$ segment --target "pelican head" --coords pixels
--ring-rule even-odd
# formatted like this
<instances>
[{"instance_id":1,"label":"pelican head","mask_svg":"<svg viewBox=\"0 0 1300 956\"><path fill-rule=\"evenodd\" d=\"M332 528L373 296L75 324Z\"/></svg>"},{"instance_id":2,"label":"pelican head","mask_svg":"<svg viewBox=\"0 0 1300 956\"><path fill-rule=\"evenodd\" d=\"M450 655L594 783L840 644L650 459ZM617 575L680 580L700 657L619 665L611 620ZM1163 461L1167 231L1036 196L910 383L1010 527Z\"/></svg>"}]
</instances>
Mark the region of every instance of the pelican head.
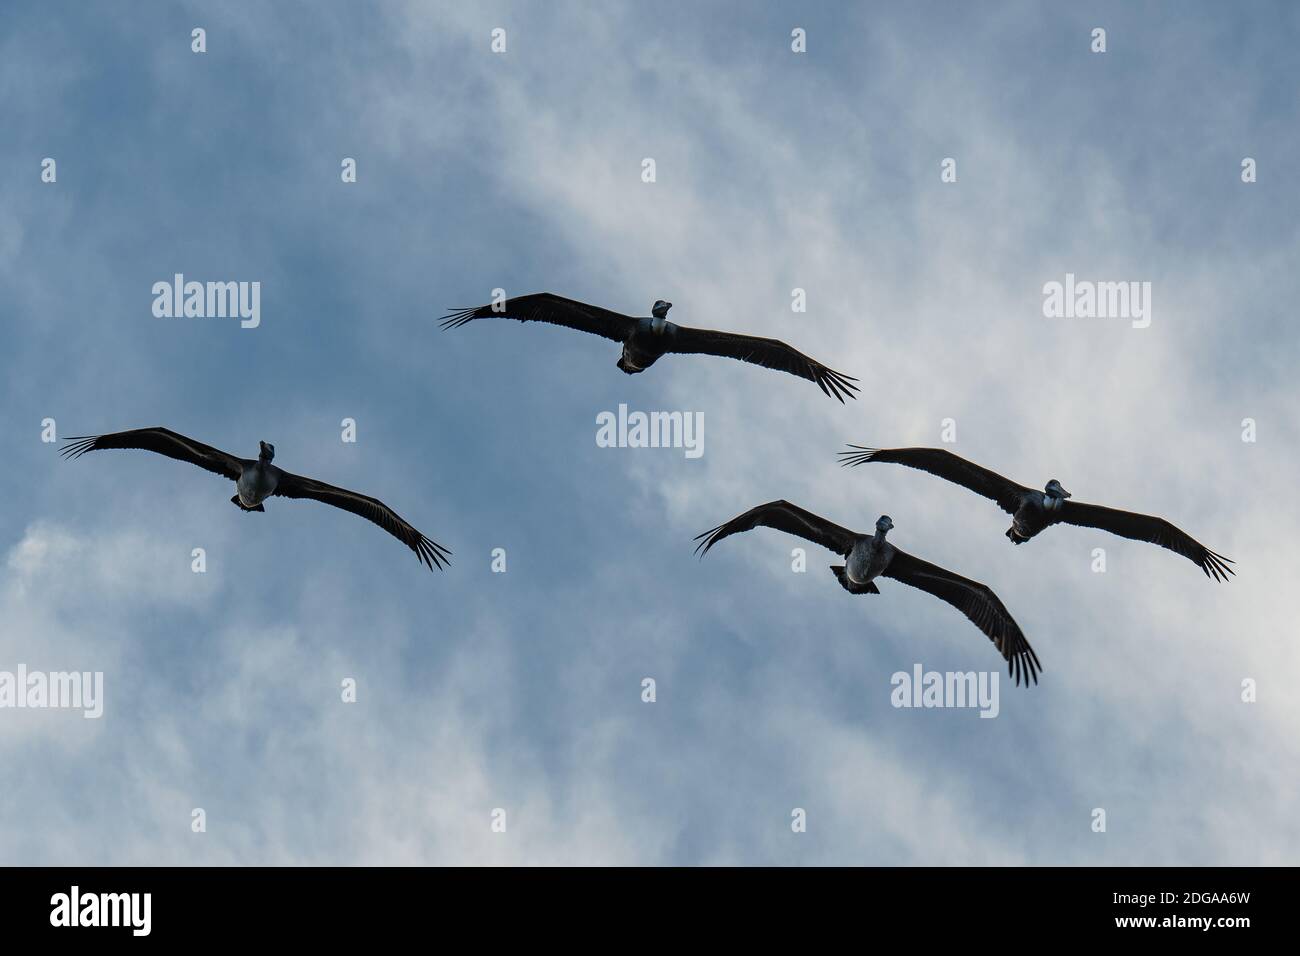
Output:
<instances>
[{"instance_id":1,"label":"pelican head","mask_svg":"<svg viewBox=\"0 0 1300 956\"><path fill-rule=\"evenodd\" d=\"M1045 492L1048 497L1056 499L1067 499L1072 497L1070 493L1066 491L1056 479L1052 479L1045 485Z\"/></svg>"},{"instance_id":2,"label":"pelican head","mask_svg":"<svg viewBox=\"0 0 1300 956\"><path fill-rule=\"evenodd\" d=\"M657 300L652 307L652 317L659 319L666 319L668 312L672 307L672 303L664 300Z\"/></svg>"},{"instance_id":3,"label":"pelican head","mask_svg":"<svg viewBox=\"0 0 1300 956\"><path fill-rule=\"evenodd\" d=\"M875 526L878 533L882 535L893 529L894 525L891 518L887 515L882 515L877 521Z\"/></svg>"},{"instance_id":4,"label":"pelican head","mask_svg":"<svg viewBox=\"0 0 1300 956\"><path fill-rule=\"evenodd\" d=\"M259 461L270 463L273 460L275 453L274 445L264 441L259 441L260 448Z\"/></svg>"}]
</instances>

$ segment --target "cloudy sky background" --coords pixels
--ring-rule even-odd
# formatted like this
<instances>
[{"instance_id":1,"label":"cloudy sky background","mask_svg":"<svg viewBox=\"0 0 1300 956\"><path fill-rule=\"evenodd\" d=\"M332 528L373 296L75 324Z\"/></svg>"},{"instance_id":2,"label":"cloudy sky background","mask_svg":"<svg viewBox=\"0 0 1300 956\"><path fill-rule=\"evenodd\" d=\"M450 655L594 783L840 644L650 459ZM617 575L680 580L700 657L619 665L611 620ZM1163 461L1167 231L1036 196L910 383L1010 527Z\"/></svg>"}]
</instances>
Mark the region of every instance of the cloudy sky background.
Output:
<instances>
[{"instance_id":1,"label":"cloudy sky background","mask_svg":"<svg viewBox=\"0 0 1300 956\"><path fill-rule=\"evenodd\" d=\"M0 43L0 430L10 457L0 476L0 669L104 670L106 715L0 709L0 862L34 864L642 863L647 864L1232 864L1297 862L1297 526L1298 88L1295 6L990 4L820 5L419 4L366 12L344 4L9 4ZM992 585L1013 612L1046 666L1038 688L1002 687L1000 717L889 706L893 671L994 669L996 652L954 609L894 582L870 599L843 593L812 546L806 575L790 572L791 538L760 529L695 560L691 537L758 503L782 496L859 530L889 512L898 546ZM447 307L486 302L498 285L513 294L549 290L638 315L663 296L679 322L775 335L863 380L863 400L841 407L804 381L717 359L676 358L634 378L618 373L612 343L551 328L484 322L444 334L434 320ZM1173 553L1080 529L1059 528L1013 550L998 508L938 479L889 465L841 471L833 455L844 444L937 445L942 419L956 419L958 452L1035 488L1055 476L1080 499L1162 514L1240 564L1238 578L1218 586ZM69 464L39 437L48 416L62 437L162 424L244 456L269 439L283 467L377 495L455 554L450 571L431 575L378 528L314 503L272 499L264 516L238 513L213 475L143 453L103 452ZM152 317L150 286L178 271L193 279L262 281L262 325ZM1066 274L1153 283L1152 324L1042 317L1042 285ZM595 415L618 407L703 412L706 453L597 448ZM1107 28L1109 53L1088 51L1094 26ZM508 30L508 54L488 51L492 28ZM342 157L357 158L359 182L340 183ZM1239 181L1244 156L1259 161L1258 183ZM207 29L207 54L190 53L192 27ZM958 183L940 183L942 158L958 160ZM342 678L358 680L359 702L340 702ZM807 29L808 53L790 53L793 27ZM342 418L357 419L358 443L339 441ZM207 549L208 573L190 573L193 547ZM494 547L508 550L508 573L489 572ZM45 156L58 160L57 185L38 178ZM790 312L792 288L807 289L808 313ZM808 832L791 833L791 808L807 809ZM1242 679L1258 680L1258 703L1240 702ZM1107 549L1108 573L1091 572L1092 548ZM494 807L508 810L507 833L490 832ZM207 833L190 832L193 807L206 809ZM641 182L642 158L657 160L658 182ZM658 702L641 702L642 678L657 680Z\"/></svg>"}]
</instances>

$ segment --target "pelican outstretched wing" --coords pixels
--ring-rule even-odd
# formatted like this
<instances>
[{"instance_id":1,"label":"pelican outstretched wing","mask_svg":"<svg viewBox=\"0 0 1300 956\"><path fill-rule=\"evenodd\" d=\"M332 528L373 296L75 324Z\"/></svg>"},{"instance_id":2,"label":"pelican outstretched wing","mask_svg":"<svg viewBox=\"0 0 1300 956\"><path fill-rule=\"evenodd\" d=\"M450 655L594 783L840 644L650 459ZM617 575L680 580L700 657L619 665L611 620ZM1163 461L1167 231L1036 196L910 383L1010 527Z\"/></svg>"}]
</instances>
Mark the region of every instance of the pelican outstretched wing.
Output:
<instances>
[{"instance_id":1,"label":"pelican outstretched wing","mask_svg":"<svg viewBox=\"0 0 1300 956\"><path fill-rule=\"evenodd\" d=\"M561 326L597 335L619 342L624 342L637 326L637 319L632 317L550 293L545 292L510 298L501 303L453 310L441 320L443 329L456 328L476 319L485 318L507 318L523 322L538 321Z\"/></svg>"},{"instance_id":2,"label":"pelican outstretched wing","mask_svg":"<svg viewBox=\"0 0 1300 956\"><path fill-rule=\"evenodd\" d=\"M857 379L834 370L807 356L780 340L729 332L670 325L671 332L667 337L667 351L684 354L705 354L732 358L771 369L786 372L811 381L818 385L824 393L843 402L846 397L856 399Z\"/></svg>"},{"instance_id":3,"label":"pelican outstretched wing","mask_svg":"<svg viewBox=\"0 0 1300 956\"><path fill-rule=\"evenodd\" d=\"M994 592L987 586L961 576L895 548L892 558L882 574L936 596L958 609L989 638L1008 663L1009 671L1019 686L1022 676L1027 684L1031 679L1037 684L1037 674L1042 669L1034 651L1009 612Z\"/></svg>"},{"instance_id":4,"label":"pelican outstretched wing","mask_svg":"<svg viewBox=\"0 0 1300 956\"><path fill-rule=\"evenodd\" d=\"M273 494L289 498L311 499L337 507L362 517L384 529L415 552L419 560L431 569L442 568L449 563L450 551L425 536L378 499L284 471Z\"/></svg>"},{"instance_id":5,"label":"pelican outstretched wing","mask_svg":"<svg viewBox=\"0 0 1300 956\"><path fill-rule=\"evenodd\" d=\"M890 449L879 449L849 444L850 451L839 452L842 465L854 466L870 462L892 462L925 471L962 486L996 502L1007 513L1014 514L1019 506L1021 496L1033 491L996 473L943 449L922 447Z\"/></svg>"},{"instance_id":6,"label":"pelican outstretched wing","mask_svg":"<svg viewBox=\"0 0 1300 956\"><path fill-rule=\"evenodd\" d=\"M1159 545L1191 560L1209 577L1215 580L1225 581L1235 573L1230 566L1232 560L1210 550L1167 520L1152 516L1066 500L1060 512L1060 522L1103 530L1127 538Z\"/></svg>"},{"instance_id":7,"label":"pelican outstretched wing","mask_svg":"<svg viewBox=\"0 0 1300 956\"><path fill-rule=\"evenodd\" d=\"M59 452L66 458L75 459L91 451L107 449L135 449L148 450L178 460L187 462L214 473L238 481L244 466L251 464L251 460L242 459L163 427L151 427L95 436L73 436Z\"/></svg>"},{"instance_id":8,"label":"pelican outstretched wing","mask_svg":"<svg viewBox=\"0 0 1300 956\"><path fill-rule=\"evenodd\" d=\"M857 536L852 532L784 500L776 500L756 507L696 537L698 544L696 550L702 558L718 541L733 534L764 526L787 532L823 546L840 555L847 556L852 549Z\"/></svg>"}]
</instances>

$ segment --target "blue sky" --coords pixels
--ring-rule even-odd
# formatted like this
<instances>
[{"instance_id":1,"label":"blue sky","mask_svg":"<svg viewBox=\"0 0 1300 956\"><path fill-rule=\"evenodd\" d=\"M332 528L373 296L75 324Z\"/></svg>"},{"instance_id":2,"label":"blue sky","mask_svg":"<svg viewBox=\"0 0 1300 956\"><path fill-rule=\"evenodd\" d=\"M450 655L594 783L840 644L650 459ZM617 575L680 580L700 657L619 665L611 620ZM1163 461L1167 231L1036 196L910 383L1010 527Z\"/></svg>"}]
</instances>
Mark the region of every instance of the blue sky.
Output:
<instances>
[{"instance_id":1,"label":"blue sky","mask_svg":"<svg viewBox=\"0 0 1300 956\"><path fill-rule=\"evenodd\" d=\"M838 5L388 4L366 14L347 4L12 4L0 40L0 390L9 467L0 472L0 669L103 670L106 714L0 710L0 860L15 863L1239 864L1296 862L1297 636L1287 597L1295 580L1297 205L1297 10L1290 5L979 4ZM889 706L895 670L985 670L998 662L987 641L948 606L890 581L871 599L843 593L811 546L806 574L790 572L791 540L764 529L728 541L698 563L690 538L755 504L782 496L857 530L890 513L898 546L993 586L1046 666L1038 688L1002 688L1000 716ZM864 398L843 408L801 380L718 359L682 357L624 377L612 343L551 328L484 322L444 334L434 321L446 307L487 302L496 286L515 294L548 290L637 315L665 297L677 322L773 335L863 380ZM956 451L1035 488L1055 476L1080 499L1164 515L1240 565L1228 586L1159 549L1064 527L1013 550L998 509L960 489L904 468L836 468L841 445L937 445L946 418L957 422ZM450 571L431 575L380 530L312 502L271 500L264 515L240 514L215 476L144 453L102 452L69 464L40 438L47 417L62 437L162 424L242 456L271 440L283 467L378 496L455 554ZM178 272L195 279L261 281L261 324L153 317L151 285ZM1043 318L1041 287L1065 277L1152 282L1153 322ZM706 453L596 447L596 415L618 408L703 412ZM1089 52L1092 28L1107 29L1107 53ZM1258 182L1240 182L1242 157L1257 159ZM491 549L506 548L508 572L490 573ZM807 30L808 53L790 52L792 28ZM340 182L342 158L357 159L358 182ZM792 288L807 289L808 312L790 312ZM939 182L944 157L957 159L958 182ZM207 550L207 574L190 572L192 548ZM42 158L57 160L58 182L40 182ZM190 52L192 28L207 30L207 53ZM357 443L340 442L342 418L357 420ZM495 27L507 29L507 54L488 49ZM807 810L807 833L791 833L793 807ZM339 700L345 677L358 681L357 703ZM656 159L657 182L641 182L642 158ZM1093 548L1106 548L1108 572L1091 571ZM191 833L192 808L206 810L207 832ZM491 832L492 809L507 810L507 832Z\"/></svg>"}]
</instances>

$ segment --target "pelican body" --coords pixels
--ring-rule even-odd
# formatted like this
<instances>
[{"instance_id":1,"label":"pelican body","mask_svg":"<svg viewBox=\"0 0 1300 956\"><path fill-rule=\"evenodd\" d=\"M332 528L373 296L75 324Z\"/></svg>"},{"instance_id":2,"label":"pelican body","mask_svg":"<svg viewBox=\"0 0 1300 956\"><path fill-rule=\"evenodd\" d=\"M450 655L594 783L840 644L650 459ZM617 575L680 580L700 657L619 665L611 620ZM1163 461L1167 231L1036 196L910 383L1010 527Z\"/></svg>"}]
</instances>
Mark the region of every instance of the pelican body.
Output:
<instances>
[{"instance_id":1,"label":"pelican body","mask_svg":"<svg viewBox=\"0 0 1300 956\"><path fill-rule=\"evenodd\" d=\"M261 503L273 494L278 486L283 472L271 463L274 457L274 446L261 440L259 456L256 462L244 464L236 483L236 495L230 500L243 510L265 512Z\"/></svg>"},{"instance_id":2,"label":"pelican body","mask_svg":"<svg viewBox=\"0 0 1300 956\"><path fill-rule=\"evenodd\" d=\"M1017 545L1026 542L1046 528L1063 520L1063 502L1072 496L1054 478L1047 483L1042 493L1032 492L1021 495L1019 503L1014 513L1011 527L1006 532L1006 537Z\"/></svg>"},{"instance_id":3,"label":"pelican body","mask_svg":"<svg viewBox=\"0 0 1300 956\"><path fill-rule=\"evenodd\" d=\"M887 532L895 526L889 516L881 516L876 523L876 533L872 536L860 535L856 539L843 567L831 567L842 586L851 593L880 593L872 580L887 569L894 555L895 549L886 539Z\"/></svg>"},{"instance_id":4,"label":"pelican body","mask_svg":"<svg viewBox=\"0 0 1300 956\"><path fill-rule=\"evenodd\" d=\"M668 351L667 342L675 334L677 326L667 320L667 314L672 304L663 300L657 300L654 304L651 317L639 319L635 328L624 342L621 356L616 366L626 374L637 374L648 368Z\"/></svg>"}]
</instances>

